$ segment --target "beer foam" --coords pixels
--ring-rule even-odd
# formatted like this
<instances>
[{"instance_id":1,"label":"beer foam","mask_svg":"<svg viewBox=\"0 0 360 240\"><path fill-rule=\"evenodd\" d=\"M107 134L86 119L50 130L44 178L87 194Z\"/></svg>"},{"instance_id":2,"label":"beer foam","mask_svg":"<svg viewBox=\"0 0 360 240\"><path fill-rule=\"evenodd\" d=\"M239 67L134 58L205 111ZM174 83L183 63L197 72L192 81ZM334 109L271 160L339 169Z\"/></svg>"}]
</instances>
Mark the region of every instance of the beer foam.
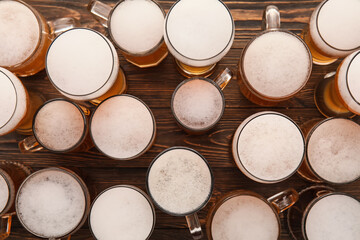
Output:
<instances>
[{"instance_id":1,"label":"beer foam","mask_svg":"<svg viewBox=\"0 0 360 240\"><path fill-rule=\"evenodd\" d=\"M274 240L278 239L279 233L279 224L276 215L269 205L262 200L256 197L245 195L237 196L225 201L216 211L213 218L211 226L212 239L215 240L249 239L264 240Z\"/></svg>"},{"instance_id":2,"label":"beer foam","mask_svg":"<svg viewBox=\"0 0 360 240\"><path fill-rule=\"evenodd\" d=\"M3 0L4 1L0 1L0 57L0 66L4 66L7 67L16 65L21 63L31 56L35 50L40 40L40 28L39 23L33 11L20 2Z\"/></svg>"},{"instance_id":3,"label":"beer foam","mask_svg":"<svg viewBox=\"0 0 360 240\"><path fill-rule=\"evenodd\" d=\"M306 84L311 70L311 63L312 59L304 42L299 38L289 33L282 31L272 31L263 34L254 39L248 46L243 54L243 71L248 81L253 88L262 95L272 98L282 98L297 93Z\"/></svg>"},{"instance_id":4,"label":"beer foam","mask_svg":"<svg viewBox=\"0 0 360 240\"><path fill-rule=\"evenodd\" d=\"M348 119L334 118L323 122L322 124L315 128L308 141L307 150L308 161L315 172L321 177L328 181L338 183L343 183L352 181L360 177L360 126L356 123Z\"/></svg>"},{"instance_id":5,"label":"beer foam","mask_svg":"<svg viewBox=\"0 0 360 240\"><path fill-rule=\"evenodd\" d=\"M0 215L5 208L6 207L10 197L9 186L6 181L4 177L0 173Z\"/></svg>"},{"instance_id":6,"label":"beer foam","mask_svg":"<svg viewBox=\"0 0 360 240\"><path fill-rule=\"evenodd\" d=\"M154 137L155 125L152 114L145 104L136 98L129 95L119 95L106 100L97 108L92 117L90 128L93 140L98 149L107 155L116 159L125 159L132 158L144 151L150 144Z\"/></svg>"},{"instance_id":7,"label":"beer foam","mask_svg":"<svg viewBox=\"0 0 360 240\"><path fill-rule=\"evenodd\" d=\"M327 196L321 199L310 209L305 221L305 229L308 240L337 240L341 239L352 240L356 240L360 239L360 204L358 200L348 196L339 194Z\"/></svg>"},{"instance_id":8,"label":"beer foam","mask_svg":"<svg viewBox=\"0 0 360 240\"><path fill-rule=\"evenodd\" d=\"M60 170L48 169L48 170L37 172L26 179L23 184L17 195L17 199L16 210L18 217L26 228L37 236L48 238L65 236L75 229L80 223L84 215L86 206L86 201L84 191L78 181L69 174Z\"/></svg>"},{"instance_id":9,"label":"beer foam","mask_svg":"<svg viewBox=\"0 0 360 240\"><path fill-rule=\"evenodd\" d=\"M138 191L129 187L122 186L118 186L107 190L98 197L93 204L89 219L92 232L96 239L111 240L116 236L116 239L137 240L147 239L151 232L155 221L152 207L147 199Z\"/></svg>"},{"instance_id":10,"label":"beer foam","mask_svg":"<svg viewBox=\"0 0 360 240\"><path fill-rule=\"evenodd\" d=\"M80 140L84 133L85 129L85 124L83 116L78 108L73 104L65 100L56 100L47 103L40 109L35 118L34 127L34 133L42 145L51 150L60 151L64 151L69 149L75 146Z\"/></svg>"},{"instance_id":11,"label":"beer foam","mask_svg":"<svg viewBox=\"0 0 360 240\"><path fill-rule=\"evenodd\" d=\"M150 0L126 0L122 2L113 10L110 21L110 28L111 34L115 42L123 49L131 53L138 54L146 53L147 51L151 50L159 44L163 37L164 15L160 7Z\"/></svg>"},{"instance_id":12,"label":"beer foam","mask_svg":"<svg viewBox=\"0 0 360 240\"><path fill-rule=\"evenodd\" d=\"M316 8L311 16L309 26L312 39L318 48L329 56L340 57L344 57L355 50L360 48L360 1L356 0L329 0L325 1Z\"/></svg>"},{"instance_id":13,"label":"beer foam","mask_svg":"<svg viewBox=\"0 0 360 240\"><path fill-rule=\"evenodd\" d=\"M55 87L64 95L72 99L85 101L94 99L103 95L112 87L117 77L119 69L119 60L115 49L111 42L101 34L93 30L84 28L76 28L67 31L58 36L51 45L48 51L46 61L46 69L49 77Z\"/></svg>"},{"instance_id":14,"label":"beer foam","mask_svg":"<svg viewBox=\"0 0 360 240\"><path fill-rule=\"evenodd\" d=\"M165 30L164 39L169 50L177 59L186 64L197 67L206 66L216 63L230 50L234 39L234 22L231 13L224 3L218 0L182 0L175 3L166 16L165 25Z\"/></svg>"},{"instance_id":15,"label":"beer foam","mask_svg":"<svg viewBox=\"0 0 360 240\"><path fill-rule=\"evenodd\" d=\"M184 125L189 128L196 129L204 129L209 127L218 121L221 116L224 105L223 99L220 90L211 83L205 80L197 79L189 81L179 87L174 96L173 101L173 107L174 113L179 121Z\"/></svg>"},{"instance_id":16,"label":"beer foam","mask_svg":"<svg viewBox=\"0 0 360 240\"><path fill-rule=\"evenodd\" d=\"M174 214L186 214L198 210L208 199L211 194L212 188L212 178L210 170L206 163L199 155L192 151L185 149L170 149L158 157L152 165L148 174L148 186L149 192L155 202L163 209Z\"/></svg>"}]
</instances>

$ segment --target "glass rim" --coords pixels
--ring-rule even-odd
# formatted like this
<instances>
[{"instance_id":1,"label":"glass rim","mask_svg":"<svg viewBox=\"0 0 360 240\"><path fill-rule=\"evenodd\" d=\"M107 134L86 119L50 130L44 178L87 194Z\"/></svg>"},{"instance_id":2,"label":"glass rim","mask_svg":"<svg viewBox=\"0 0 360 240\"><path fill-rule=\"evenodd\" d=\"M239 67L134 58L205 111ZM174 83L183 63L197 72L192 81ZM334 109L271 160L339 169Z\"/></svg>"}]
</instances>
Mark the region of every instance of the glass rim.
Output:
<instances>
[{"instance_id":1,"label":"glass rim","mask_svg":"<svg viewBox=\"0 0 360 240\"><path fill-rule=\"evenodd\" d=\"M0 177L2 177L6 183L8 188L8 199L5 206L4 207L0 212L0 217L5 215L10 213L7 212L10 210L11 206L15 201L15 194L14 189L11 188L11 185L15 186L13 181L10 176L5 170L1 168L1 164L0 167ZM11 212L10 215L12 214Z\"/></svg>"},{"instance_id":2,"label":"glass rim","mask_svg":"<svg viewBox=\"0 0 360 240\"><path fill-rule=\"evenodd\" d=\"M18 93L16 88L15 85L10 77L0 68L0 73L1 73L8 78L12 85L14 89L16 97L15 102L15 107L9 119L1 126L0 125L0 130L5 127L6 127L8 123L12 120L16 112L18 105ZM19 80L21 84L22 84L20 80ZM7 70L6 68L5 70ZM26 93L26 90L25 91Z\"/></svg>"},{"instance_id":3,"label":"glass rim","mask_svg":"<svg viewBox=\"0 0 360 240\"><path fill-rule=\"evenodd\" d=\"M360 104L359 100L356 99L353 94L349 86L349 72L351 65L356 57L360 54L360 51L358 51L351 59L346 69L346 86L349 93L349 94L353 100L357 105L360 105Z\"/></svg>"}]
</instances>

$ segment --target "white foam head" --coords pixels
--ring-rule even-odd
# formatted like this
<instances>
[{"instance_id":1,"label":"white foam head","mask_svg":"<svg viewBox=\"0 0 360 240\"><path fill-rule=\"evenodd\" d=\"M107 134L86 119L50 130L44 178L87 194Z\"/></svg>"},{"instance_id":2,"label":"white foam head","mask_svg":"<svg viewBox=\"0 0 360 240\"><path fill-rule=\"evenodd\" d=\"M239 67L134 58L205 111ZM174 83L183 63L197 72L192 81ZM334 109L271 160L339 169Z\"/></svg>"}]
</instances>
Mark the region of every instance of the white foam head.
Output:
<instances>
[{"instance_id":1,"label":"white foam head","mask_svg":"<svg viewBox=\"0 0 360 240\"><path fill-rule=\"evenodd\" d=\"M233 141L233 155L236 163L243 173L250 178L256 181L264 183L269 183L278 182L287 178L294 174L301 163L304 155L305 145L302 133L294 121L280 113L267 111L269 112L260 112L249 117L242 122L235 133Z\"/></svg>"},{"instance_id":2,"label":"white foam head","mask_svg":"<svg viewBox=\"0 0 360 240\"><path fill-rule=\"evenodd\" d=\"M151 166L148 175L148 190L154 201L159 206L166 211L178 215L188 214L189 213L197 210L208 200L212 190L212 176L209 167L202 157L196 153L188 149L182 148L175 148L166 150L158 156Z\"/></svg>"},{"instance_id":3,"label":"white foam head","mask_svg":"<svg viewBox=\"0 0 360 240\"><path fill-rule=\"evenodd\" d=\"M130 95L117 95L102 102L95 111L92 117L90 130L94 142L98 149L110 157L121 160L133 158L144 152L151 144L155 136L156 127L155 120L149 108L140 100Z\"/></svg>"},{"instance_id":4,"label":"white foam head","mask_svg":"<svg viewBox=\"0 0 360 240\"><path fill-rule=\"evenodd\" d=\"M0 216L2 212L3 212L7 205L9 201L10 197L10 193L9 186L6 180L0 171Z\"/></svg>"},{"instance_id":5,"label":"white foam head","mask_svg":"<svg viewBox=\"0 0 360 240\"><path fill-rule=\"evenodd\" d=\"M56 151L65 151L75 147L79 143L85 132L85 120L79 109L72 103L65 100L55 100L47 103L39 110L35 118L34 125L34 133L39 142L48 149Z\"/></svg>"},{"instance_id":6,"label":"white foam head","mask_svg":"<svg viewBox=\"0 0 360 240\"><path fill-rule=\"evenodd\" d=\"M16 211L21 222L29 231L38 236L48 238L65 236L75 229L79 225L82 220L86 210L86 200L84 191L81 185L73 176L66 172L58 169L47 169L37 172L29 176L24 182L17 194Z\"/></svg>"},{"instance_id":7,"label":"white foam head","mask_svg":"<svg viewBox=\"0 0 360 240\"><path fill-rule=\"evenodd\" d=\"M340 194L335 194L333 195L329 195L317 201L310 209L305 221L305 229L308 240L337 240L341 239L352 240L356 240L360 239L360 202L352 197Z\"/></svg>"},{"instance_id":8,"label":"white foam head","mask_svg":"<svg viewBox=\"0 0 360 240\"><path fill-rule=\"evenodd\" d=\"M38 43L40 40L40 23L32 10L22 3L15 1L4 0L0 2L0 57L0 66L8 67L16 65L21 63L31 56L37 47Z\"/></svg>"},{"instance_id":9,"label":"white foam head","mask_svg":"<svg viewBox=\"0 0 360 240\"><path fill-rule=\"evenodd\" d=\"M326 1L323 1L314 11L311 17L309 27L312 39L318 48L329 56L338 57L344 57L355 50L360 48L360 1L356 0L330 0Z\"/></svg>"},{"instance_id":10,"label":"white foam head","mask_svg":"<svg viewBox=\"0 0 360 240\"><path fill-rule=\"evenodd\" d=\"M150 0L126 0L119 3L113 11L110 20L110 29L112 37L117 44L119 46L127 52L135 54L142 54L153 49L161 42L163 37L164 15L161 8L157 4Z\"/></svg>"},{"instance_id":11,"label":"white foam head","mask_svg":"<svg viewBox=\"0 0 360 240\"><path fill-rule=\"evenodd\" d=\"M260 35L251 42L244 51L242 59L242 70L247 80L254 90L263 96L271 98L283 98L297 93L306 83L310 75L312 67L312 58L304 42L299 38L285 31L271 31Z\"/></svg>"},{"instance_id":12,"label":"white foam head","mask_svg":"<svg viewBox=\"0 0 360 240\"><path fill-rule=\"evenodd\" d=\"M57 89L64 95L72 99L85 101L94 99L99 97L106 93L113 85L117 77L119 70L119 62L116 50L111 42L103 35L93 30L84 28L76 28L67 31L58 36L53 42L48 51L46 61L46 68L49 78Z\"/></svg>"},{"instance_id":13,"label":"white foam head","mask_svg":"<svg viewBox=\"0 0 360 240\"><path fill-rule=\"evenodd\" d=\"M172 103L173 112L182 125L192 129L198 130L205 129L211 126L217 122L221 116L224 108L224 103L222 95L220 90L215 86L211 83L205 80L201 79L195 79L186 82L180 86L174 94L173 98Z\"/></svg>"},{"instance_id":14,"label":"white foam head","mask_svg":"<svg viewBox=\"0 0 360 240\"><path fill-rule=\"evenodd\" d=\"M252 239L261 240L274 240L278 239L279 233L279 224L276 215L269 205L262 200L256 197L248 195L239 195L231 198L225 201L216 211L213 217L211 226L212 240L219 240Z\"/></svg>"},{"instance_id":15,"label":"white foam head","mask_svg":"<svg viewBox=\"0 0 360 240\"><path fill-rule=\"evenodd\" d=\"M145 193L140 192L136 189L126 186L117 186L106 190L96 198L91 209L89 218L91 230L96 239L111 240L116 236L116 239L137 240L147 239L151 233L155 223L153 207L144 195Z\"/></svg>"},{"instance_id":16,"label":"white foam head","mask_svg":"<svg viewBox=\"0 0 360 240\"><path fill-rule=\"evenodd\" d=\"M234 38L234 33L235 29L233 19L229 10L223 2L218 0L182 0L175 3L166 16L164 39L169 50L175 58L188 65L198 67L211 65L221 60L231 48Z\"/></svg>"}]
</instances>

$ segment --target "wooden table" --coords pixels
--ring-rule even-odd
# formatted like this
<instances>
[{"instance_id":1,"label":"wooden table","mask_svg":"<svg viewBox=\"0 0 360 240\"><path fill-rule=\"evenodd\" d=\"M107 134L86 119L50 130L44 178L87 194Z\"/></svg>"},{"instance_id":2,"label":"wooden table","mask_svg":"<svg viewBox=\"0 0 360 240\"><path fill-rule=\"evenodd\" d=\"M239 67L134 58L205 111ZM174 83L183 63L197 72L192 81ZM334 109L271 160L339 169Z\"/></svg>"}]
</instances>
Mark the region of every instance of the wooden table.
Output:
<instances>
[{"instance_id":1,"label":"wooden table","mask_svg":"<svg viewBox=\"0 0 360 240\"><path fill-rule=\"evenodd\" d=\"M310 80L303 90L290 100L276 107L266 108L255 105L248 101L240 92L236 77L231 82L225 90L226 106L224 116L217 126L206 134L199 136L192 136L188 135L178 127L171 113L170 106L170 101L173 90L184 78L176 70L173 57L169 55L159 66L148 69L140 69L126 62L123 57L119 54L121 64L127 76L128 84L128 93L139 97L147 103L154 113L158 127L156 140L154 146L145 154L137 159L129 161L116 161L104 156L94 148L85 153L55 154L44 151L32 154L21 154L17 146L18 141L22 140L23 136L15 133L0 137L0 159L20 161L36 170L51 166L62 166L73 170L79 174L87 184L92 195L92 199L104 189L117 184L132 184L145 190L145 178L148 165L156 155L166 148L179 145L191 147L200 152L209 161L215 177L215 185L212 198L205 208L198 213L203 227L209 209L221 195L235 189L246 189L254 191L266 197L270 196L289 187L293 187L298 190L311 185L296 174L286 181L276 184L268 185L257 183L244 176L236 166L232 157L230 145L234 131L244 119L254 113L265 110L274 110L288 115L300 125L309 120L322 117L316 108L313 99L313 92L315 84L327 73L336 69L339 62L326 66L314 66L312 75ZM224 1L230 9L235 21L236 29L235 41L232 48L225 58L221 60L215 75L225 67L230 67L235 73L241 50L249 40L261 31L261 18L264 7L268 4L276 4L280 10L282 19L282 27L299 34L308 21L311 13L320 0L301 0L253 1L249 0L239 1ZM78 19L84 27L93 28L105 34L105 29L93 19L86 9L87 0L26 0L49 20L59 17L72 16ZM156 227L151 239L191 239L186 223L185 218L169 216L157 209ZM44 70L34 76L22 79L27 88L41 92L49 99L61 96L50 83ZM36 239L21 226L16 217L13 222L12 233L9 239ZM347 192L360 199L360 181L346 185L334 187L339 191ZM77 233L73 235L71 239L93 239L86 223ZM282 222L281 239L290 239L283 215ZM168 10L175 0L158 0L164 9ZM106 1L111 4L115 4L115 0ZM357 116L355 121L360 122Z\"/></svg>"}]
</instances>

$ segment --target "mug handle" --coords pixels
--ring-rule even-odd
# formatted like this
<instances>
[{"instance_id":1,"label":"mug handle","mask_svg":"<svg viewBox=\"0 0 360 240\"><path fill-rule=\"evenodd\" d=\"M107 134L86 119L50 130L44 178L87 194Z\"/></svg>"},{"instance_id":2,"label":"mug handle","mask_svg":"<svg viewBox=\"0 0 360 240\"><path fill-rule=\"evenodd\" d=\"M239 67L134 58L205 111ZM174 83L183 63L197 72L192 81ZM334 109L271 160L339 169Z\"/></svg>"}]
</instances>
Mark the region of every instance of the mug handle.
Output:
<instances>
[{"instance_id":1,"label":"mug handle","mask_svg":"<svg viewBox=\"0 0 360 240\"><path fill-rule=\"evenodd\" d=\"M90 1L87 7L88 10L99 23L105 27L108 28L108 25L109 17L112 9L113 8L108 5L100 1L94 0L90 0Z\"/></svg>"},{"instance_id":2,"label":"mug handle","mask_svg":"<svg viewBox=\"0 0 360 240\"><path fill-rule=\"evenodd\" d=\"M262 30L280 29L280 13L278 8L274 5L268 5L265 9L263 13L262 24Z\"/></svg>"},{"instance_id":3,"label":"mug handle","mask_svg":"<svg viewBox=\"0 0 360 240\"><path fill-rule=\"evenodd\" d=\"M299 198L299 194L298 193L295 189L291 188L288 189L277 194L267 199L267 201L271 203L274 206L278 213L280 213L291 207L293 205L294 205Z\"/></svg>"},{"instance_id":4,"label":"mug handle","mask_svg":"<svg viewBox=\"0 0 360 240\"><path fill-rule=\"evenodd\" d=\"M188 227L193 238L193 239L198 240L196 239L201 239L203 235L202 232L201 226L197 213L196 213L189 215L185 216L188 226Z\"/></svg>"},{"instance_id":5,"label":"mug handle","mask_svg":"<svg viewBox=\"0 0 360 240\"><path fill-rule=\"evenodd\" d=\"M64 32L73 28L79 27L80 25L79 21L74 18L70 17L63 17L65 18L60 18L53 21L47 21L47 23L50 29L50 35L52 39Z\"/></svg>"},{"instance_id":6,"label":"mug handle","mask_svg":"<svg viewBox=\"0 0 360 240\"><path fill-rule=\"evenodd\" d=\"M18 146L19 146L20 151L23 153L29 153L36 152L43 149L43 147L37 142L36 138L32 135L19 142Z\"/></svg>"},{"instance_id":7,"label":"mug handle","mask_svg":"<svg viewBox=\"0 0 360 240\"><path fill-rule=\"evenodd\" d=\"M0 239L5 239L9 236L11 231L12 215L8 214L1 217L0 228Z\"/></svg>"},{"instance_id":8,"label":"mug handle","mask_svg":"<svg viewBox=\"0 0 360 240\"><path fill-rule=\"evenodd\" d=\"M214 80L215 83L219 86L221 90L224 90L228 83L229 83L233 76L233 72L228 68L225 68Z\"/></svg>"}]
</instances>

